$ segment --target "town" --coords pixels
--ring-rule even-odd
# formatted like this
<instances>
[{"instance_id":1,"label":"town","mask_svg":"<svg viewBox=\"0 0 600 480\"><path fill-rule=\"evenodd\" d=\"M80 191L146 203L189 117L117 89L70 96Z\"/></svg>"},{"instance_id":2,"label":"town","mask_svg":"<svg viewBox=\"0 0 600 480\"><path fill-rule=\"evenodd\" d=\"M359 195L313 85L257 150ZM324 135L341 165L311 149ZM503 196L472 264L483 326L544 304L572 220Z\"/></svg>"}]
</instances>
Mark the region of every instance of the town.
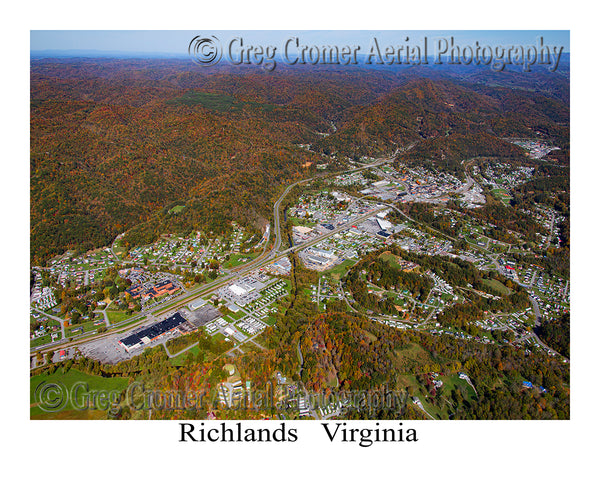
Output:
<instances>
[{"instance_id":1,"label":"town","mask_svg":"<svg viewBox=\"0 0 600 480\"><path fill-rule=\"evenodd\" d=\"M530 263L516 264L514 254L525 253L522 235L512 231L514 243L503 242L485 235L497 227L447 207L451 200L467 209L479 209L486 202L483 188L503 202L510 201L512 190L533 176L533 168L488 163L483 171L477 165L463 182L454 176L419 167L395 166L385 163L370 168L334 176L316 191L310 182L303 186L304 192L283 214L292 222L290 245L306 268L318 272L318 281L308 293L321 311L326 309L329 301L345 301L349 309L369 315L373 320L398 329L419 329L435 335L445 334L474 341L511 343L515 348L535 349L557 355L531 332L534 325L569 311L568 279L547 275L540 266ZM50 261L47 267L32 268L31 321L32 367L45 360L34 352L56 344L55 360L82 354L111 364L132 357L152 345L163 344L169 355L178 356L193 345L174 354L168 350L168 341L201 329L208 335L230 343L227 355L234 356L262 346L258 341L265 328L276 323L274 314L289 293L290 259L281 246L277 257L239 275L235 272L258 259L266 246L270 225L261 235L251 234L234 222L230 237L219 237L198 231L184 238L167 233L153 244L126 249L119 235L110 247L79 254L71 251ZM483 271L496 271L527 289L539 315L529 306L525 310L501 314L490 314L475 323L470 332L455 328L444 328L436 319L447 307L465 302L464 293L431 271L420 271L418 265L395 258L404 271L417 271L431 280L433 287L424 301L417 300L407 291L389 291L370 283L368 293L395 302L397 313L376 315L360 307L344 287L344 275L366 254L394 246L415 254L463 259ZM543 228L537 247L547 248L560 243L558 227L562 217L542 205L521 210ZM455 235L440 232L407 215L400 207L408 203L434 204L433 216L446 219ZM56 290L72 292L84 308L65 310ZM196 298L176 310L166 307L181 298ZM193 295L208 285L221 285L210 289L206 295ZM64 347L65 341L86 340L76 347ZM106 336L112 330L125 332Z\"/></svg>"}]
</instances>

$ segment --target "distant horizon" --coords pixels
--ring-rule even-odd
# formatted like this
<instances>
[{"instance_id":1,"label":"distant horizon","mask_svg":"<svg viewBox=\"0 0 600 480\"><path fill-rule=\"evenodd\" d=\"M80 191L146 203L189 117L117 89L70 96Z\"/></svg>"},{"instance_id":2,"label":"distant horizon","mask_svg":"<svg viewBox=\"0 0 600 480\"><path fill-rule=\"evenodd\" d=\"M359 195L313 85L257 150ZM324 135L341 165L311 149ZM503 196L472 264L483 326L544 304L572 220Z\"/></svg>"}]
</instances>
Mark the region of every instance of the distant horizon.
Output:
<instances>
[{"instance_id":1,"label":"distant horizon","mask_svg":"<svg viewBox=\"0 0 600 480\"><path fill-rule=\"evenodd\" d=\"M260 68L261 70L272 71L279 65L290 68L350 68L403 70L408 68L421 67L426 69L437 68L454 70L458 68L468 68L472 69L489 68L495 71L527 71L544 69L550 72L561 71L570 71L570 52L562 52L558 57L551 55L545 63L537 53L532 64L511 63L509 53L504 51L500 57L489 57L488 63L478 55L477 61L467 62L447 54L420 53L411 60L402 55L402 62L395 57L389 63L382 52L378 56L364 48L363 52L357 51L351 56L352 62L344 63L341 55L336 54L335 61L329 63L325 60L312 63L307 60L292 64L282 51L271 51L272 56L262 58L261 62L241 63L237 59L227 58L227 54L223 53L222 57L214 67L239 68L241 72L246 72L248 68ZM197 63L197 58L188 53L160 52L111 51L88 49L56 50L49 49L30 51L30 62L54 61L59 62L90 62L129 61L133 62L152 61L156 62L165 61L187 62L192 66ZM290 55L297 56L297 50Z\"/></svg>"},{"instance_id":2,"label":"distant horizon","mask_svg":"<svg viewBox=\"0 0 600 480\"><path fill-rule=\"evenodd\" d=\"M149 52L122 50L81 49L44 49L42 50L30 50L30 56L35 57L39 56L50 55L46 58L75 58L79 57L94 58L117 58L126 55L130 55L134 58L189 58L189 54L185 53L169 52Z\"/></svg>"},{"instance_id":3,"label":"distant horizon","mask_svg":"<svg viewBox=\"0 0 600 480\"><path fill-rule=\"evenodd\" d=\"M376 38L384 45L395 45L419 43L424 38L454 37L457 44L466 45L477 42L494 46L499 45L526 45L535 43L540 36L544 38L545 44L563 46L563 53L570 53L570 31L566 30L377 30L207 30L200 31L168 30L142 30L134 31L112 30L84 30L80 31L66 30L30 30L30 55L49 53L66 57L77 52L97 52L103 56L110 54L120 56L125 54L138 56L147 55L152 57L169 56L188 56L187 50L191 40L197 35L213 35L226 43L237 37L242 37L248 44L273 45L280 47L287 38L296 36L308 44L329 44L333 45L360 44L366 45L371 39Z\"/></svg>"},{"instance_id":4,"label":"distant horizon","mask_svg":"<svg viewBox=\"0 0 600 480\"><path fill-rule=\"evenodd\" d=\"M67 49L63 50L51 49L46 50L30 50L30 56L35 57L49 55L43 58L119 58L125 55L131 55L131 58L145 59L160 58L174 58L189 59L189 53L161 52L148 52L108 50L76 49ZM570 56L570 52L564 51L561 55ZM369 53L358 53L358 56L367 56ZM434 58L434 55L428 55L427 58ZM446 58L449 55L441 55ZM280 56L279 52L277 55Z\"/></svg>"}]
</instances>

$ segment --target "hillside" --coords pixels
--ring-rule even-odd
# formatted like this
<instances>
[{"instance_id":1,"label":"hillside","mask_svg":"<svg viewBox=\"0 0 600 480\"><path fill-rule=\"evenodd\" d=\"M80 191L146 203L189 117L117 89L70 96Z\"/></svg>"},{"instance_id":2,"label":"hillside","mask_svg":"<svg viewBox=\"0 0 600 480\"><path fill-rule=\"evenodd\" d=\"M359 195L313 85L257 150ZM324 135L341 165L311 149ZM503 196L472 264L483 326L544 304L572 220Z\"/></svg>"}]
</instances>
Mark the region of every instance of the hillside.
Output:
<instances>
[{"instance_id":1,"label":"hillside","mask_svg":"<svg viewBox=\"0 0 600 480\"><path fill-rule=\"evenodd\" d=\"M389 154L400 148L418 144L418 148L410 157L421 162L429 157L442 167L450 165L454 171L456 161L469 156L488 155L507 157L520 157L523 150L500 139L504 137L534 136L536 131L542 130L550 137L557 137L568 142L568 129L569 113L568 106L559 100L528 92L498 87L467 86L446 80L417 79L413 80L385 95L369 106L355 110L353 114L343 122L335 133L321 140L314 146L315 150L327 153L338 153L355 158L365 155Z\"/></svg>"},{"instance_id":2,"label":"hillside","mask_svg":"<svg viewBox=\"0 0 600 480\"><path fill-rule=\"evenodd\" d=\"M434 71L317 70L313 72L288 68L272 73L221 68L206 74L187 62L172 60L119 60L69 59L31 61L31 259L35 265L70 248L86 249L110 243L118 233L134 228L126 239L132 244L150 241L166 230L188 231L194 228L217 232L227 230L232 219L251 229L264 225L280 189L293 180L316 174L316 163L323 160L322 154L337 154L337 160L329 159L330 169L343 168L345 159L393 153L399 147L414 146L406 160L429 161L455 171L464 155L493 155L518 158L523 150L499 138L537 130L568 145L568 107L557 97L530 93L525 87L515 90L482 82L470 84L450 73ZM165 207L177 201L188 205L181 215L167 216ZM298 146L310 143L311 152ZM437 79L421 78L421 73Z\"/></svg>"}]
</instances>

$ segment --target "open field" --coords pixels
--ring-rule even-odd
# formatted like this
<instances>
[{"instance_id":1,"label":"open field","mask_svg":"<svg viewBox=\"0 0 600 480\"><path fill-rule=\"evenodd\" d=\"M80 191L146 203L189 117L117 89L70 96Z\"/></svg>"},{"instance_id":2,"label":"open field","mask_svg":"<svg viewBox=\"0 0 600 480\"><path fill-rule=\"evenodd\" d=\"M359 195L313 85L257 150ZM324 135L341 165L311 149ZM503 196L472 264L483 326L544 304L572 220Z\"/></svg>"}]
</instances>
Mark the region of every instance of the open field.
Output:
<instances>
[{"instance_id":1,"label":"open field","mask_svg":"<svg viewBox=\"0 0 600 480\"><path fill-rule=\"evenodd\" d=\"M507 287L503 284L497 280L493 279L484 279L483 282L484 283L492 288L502 295L510 295L513 291Z\"/></svg>"},{"instance_id":2,"label":"open field","mask_svg":"<svg viewBox=\"0 0 600 480\"><path fill-rule=\"evenodd\" d=\"M111 325L125 320L131 318L132 315L128 315L127 312L123 311L111 310L107 310L107 314Z\"/></svg>"},{"instance_id":3,"label":"open field","mask_svg":"<svg viewBox=\"0 0 600 480\"><path fill-rule=\"evenodd\" d=\"M43 335L32 340L30 340L30 347L37 347L51 342L51 334L46 334L48 335ZM59 335L58 339L60 339L61 335L59 331L58 333Z\"/></svg>"},{"instance_id":4,"label":"open field","mask_svg":"<svg viewBox=\"0 0 600 480\"><path fill-rule=\"evenodd\" d=\"M392 360L395 366L396 366L403 370L407 370L432 361L432 358L429 352L428 352L420 346L414 343L411 343L402 348L394 350L394 356Z\"/></svg>"},{"instance_id":5,"label":"open field","mask_svg":"<svg viewBox=\"0 0 600 480\"><path fill-rule=\"evenodd\" d=\"M184 364L187 358L191 355L195 358L200 351L199 346L195 344L195 346L184 352L174 357L169 359L169 360L173 366L180 366Z\"/></svg>"},{"instance_id":6,"label":"open field","mask_svg":"<svg viewBox=\"0 0 600 480\"><path fill-rule=\"evenodd\" d=\"M347 259L342 263L338 265L327 271L327 272L334 280L338 281L347 271L349 269L357 263L355 260Z\"/></svg>"},{"instance_id":7,"label":"open field","mask_svg":"<svg viewBox=\"0 0 600 480\"><path fill-rule=\"evenodd\" d=\"M71 396L78 392L107 391L121 391L127 388L128 379L119 377L111 378L105 378L94 375L89 375L74 369L64 372L61 367L51 375L37 375L30 378L30 419L73 419L106 418L106 411L99 409L78 410L71 402ZM63 408L57 412L47 412L40 408L36 394L36 390L40 393L45 385L56 384L63 394L66 402ZM78 394L75 400L80 406L82 401ZM73 388L77 384L83 385L78 390Z\"/></svg>"},{"instance_id":8,"label":"open field","mask_svg":"<svg viewBox=\"0 0 600 480\"><path fill-rule=\"evenodd\" d=\"M259 252L255 253L241 254L232 254L228 260L223 263L223 268L230 268L238 266L249 262L256 258L259 254Z\"/></svg>"},{"instance_id":9,"label":"open field","mask_svg":"<svg viewBox=\"0 0 600 480\"><path fill-rule=\"evenodd\" d=\"M82 334L80 333L86 333L95 330L106 324L104 322L95 326L94 324L96 320L92 320L84 323L73 325L65 329L65 333L66 337ZM83 331L79 330L82 327Z\"/></svg>"},{"instance_id":10,"label":"open field","mask_svg":"<svg viewBox=\"0 0 600 480\"><path fill-rule=\"evenodd\" d=\"M507 190L500 188L496 189L493 189L492 192L493 195L504 203L508 205L509 204L512 197L508 192Z\"/></svg>"},{"instance_id":11,"label":"open field","mask_svg":"<svg viewBox=\"0 0 600 480\"><path fill-rule=\"evenodd\" d=\"M176 214L182 211L185 207L184 205L176 205L176 206L170 209L168 213L172 214Z\"/></svg>"}]
</instances>

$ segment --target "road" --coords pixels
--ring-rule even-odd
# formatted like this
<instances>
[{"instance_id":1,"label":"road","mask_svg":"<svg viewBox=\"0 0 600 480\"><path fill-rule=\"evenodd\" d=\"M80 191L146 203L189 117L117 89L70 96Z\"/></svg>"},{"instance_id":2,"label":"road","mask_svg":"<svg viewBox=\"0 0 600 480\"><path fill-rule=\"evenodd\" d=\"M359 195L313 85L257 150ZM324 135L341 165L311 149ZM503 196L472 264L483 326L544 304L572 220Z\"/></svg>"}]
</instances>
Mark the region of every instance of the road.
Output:
<instances>
[{"instance_id":1,"label":"road","mask_svg":"<svg viewBox=\"0 0 600 480\"><path fill-rule=\"evenodd\" d=\"M413 403L421 410L430 418L433 420L435 420L435 418L426 411L419 398L417 397L416 396L413 400Z\"/></svg>"},{"instance_id":2,"label":"road","mask_svg":"<svg viewBox=\"0 0 600 480\"><path fill-rule=\"evenodd\" d=\"M244 353L242 349L239 347L243 347L245 343L251 342L259 348L265 351L265 347L255 342L255 338L261 334L263 332L259 332L254 335L250 337L249 337L238 345L237 345L216 357L215 356L215 360L224 355L230 356L234 357L233 352L237 349L240 353Z\"/></svg>"},{"instance_id":3,"label":"road","mask_svg":"<svg viewBox=\"0 0 600 480\"><path fill-rule=\"evenodd\" d=\"M169 358L173 358L182 354L198 345L197 341L193 343L187 347L180 351L174 354L173 354L169 351L165 340L165 342L162 343L165 350Z\"/></svg>"},{"instance_id":4,"label":"road","mask_svg":"<svg viewBox=\"0 0 600 480\"><path fill-rule=\"evenodd\" d=\"M552 210L552 216L550 224L549 233L546 242L545 248L548 249L550 244L550 242L553 236L554 227L555 219L555 212L556 211Z\"/></svg>"},{"instance_id":5,"label":"road","mask_svg":"<svg viewBox=\"0 0 600 480\"><path fill-rule=\"evenodd\" d=\"M102 334L88 335L84 334L81 339L70 342L65 338L63 320L58 317L51 317L60 322L63 335L61 340L52 344L30 349L31 354L37 351L45 352L51 350L60 344L68 343L70 347L97 340L116 333L124 333L137 327L143 322L148 322L148 317L155 313L165 314L170 311L174 311L186 305L192 301L211 292L225 285L233 279L257 268L264 266L272 261L282 258L291 252L306 248L327 238L351 227L351 225L342 226L310 242L290 248L277 254L282 242L279 211L281 204L290 191L296 186L322 177L352 173L384 164L393 160L394 155L359 167L339 172L321 174L295 182L287 187L274 204L275 242L270 251L266 252L267 242L262 254L254 260L245 265L233 269L225 276L195 290L185 293L166 303L140 313L125 321L131 322L124 330L116 330L123 322L107 327L109 331ZM120 234L115 239L111 245L110 249L118 264L123 262L116 254L114 248L116 241L124 235ZM358 217L355 221L357 223L377 213L380 209Z\"/></svg>"},{"instance_id":6,"label":"road","mask_svg":"<svg viewBox=\"0 0 600 480\"><path fill-rule=\"evenodd\" d=\"M266 350L266 347L263 346L257 343L254 339L256 337L253 337L249 339L248 342L250 342L256 346L260 349L262 350ZM245 341L244 343L246 343Z\"/></svg>"},{"instance_id":7,"label":"road","mask_svg":"<svg viewBox=\"0 0 600 480\"><path fill-rule=\"evenodd\" d=\"M121 238L123 234L119 234L112 243L110 249L110 250L115 259L117 263L121 263L121 260L117 255L114 250L114 246L117 241L117 240Z\"/></svg>"},{"instance_id":8,"label":"road","mask_svg":"<svg viewBox=\"0 0 600 480\"><path fill-rule=\"evenodd\" d=\"M456 190L455 189L455 193L463 193L467 191L473 186L475 182L474 179L467 175L467 181L466 185Z\"/></svg>"},{"instance_id":9,"label":"road","mask_svg":"<svg viewBox=\"0 0 600 480\"><path fill-rule=\"evenodd\" d=\"M514 341L513 343L521 343L528 339L532 339L545 350L550 352L554 355L562 358L562 355L547 345L532 331L527 334ZM568 362L570 360L565 358Z\"/></svg>"},{"instance_id":10,"label":"road","mask_svg":"<svg viewBox=\"0 0 600 480\"><path fill-rule=\"evenodd\" d=\"M146 311L140 313L122 322L110 325L104 312L105 318L109 330L106 334L83 335L81 339L69 342L69 346L79 345L118 333L122 334L137 327L143 322L147 323L153 314L165 315L182 307L196 299L220 288L239 276L266 265L271 262L283 258L292 252L302 250L320 242L331 236L348 229L379 212L388 208L392 208L413 223L422 225L394 205L381 202L382 207L370 211L356 218L353 222L339 227L308 242L288 248L280 252L282 241L280 218L280 208L284 199L294 187L322 177L352 173L377 166L392 161L392 157L340 172L321 174L306 179L300 180L286 187L275 203L273 209L275 240L271 249L267 252L268 242L266 242L261 255L249 263L233 268L226 275L196 289L185 293L171 300ZM63 340L52 344L31 349L32 353L36 351L46 351L56 348L57 344L66 343L63 320L58 317L49 316L60 322ZM457 239L428 226L423 226L443 237L457 242ZM474 181L471 177L467 176L467 184L456 192L466 191L473 185ZM110 250L119 263L122 263L114 251L114 245L122 234L115 239ZM538 305L532 298L536 318L540 318ZM497 270L501 271L501 266L492 258ZM343 292L345 300L353 311L354 309L348 301L345 292ZM128 327L118 330L121 325L129 322ZM491 254L487 249L475 246L486 253ZM252 336L249 340L255 343Z\"/></svg>"},{"instance_id":11,"label":"road","mask_svg":"<svg viewBox=\"0 0 600 480\"><path fill-rule=\"evenodd\" d=\"M478 397L478 395L477 391L470 378L468 375L464 374L464 378L463 379L472 387L474 391L476 396Z\"/></svg>"},{"instance_id":12,"label":"road","mask_svg":"<svg viewBox=\"0 0 600 480\"><path fill-rule=\"evenodd\" d=\"M280 226L280 207L283 200L294 187L314 180L318 178L326 177L332 174L326 173L298 181L293 184L289 185L275 203L273 208L274 220L274 229L276 236L276 241L268 256L270 258L275 255L281 246L282 240ZM393 160L393 156L388 158L382 159L372 163L359 167L340 172L335 172L335 175L341 175L349 173L354 173L365 169L374 167L389 162Z\"/></svg>"},{"instance_id":13,"label":"road","mask_svg":"<svg viewBox=\"0 0 600 480\"><path fill-rule=\"evenodd\" d=\"M61 318L50 314L45 313L45 312L34 307L31 309L43 315L59 322L61 330L61 334L63 341L65 338L65 334L64 319ZM63 342L61 341L57 342L53 342L53 345L55 345Z\"/></svg>"},{"instance_id":14,"label":"road","mask_svg":"<svg viewBox=\"0 0 600 480\"><path fill-rule=\"evenodd\" d=\"M320 306L320 298L321 280L321 276L319 276L318 284L317 289L317 306Z\"/></svg>"},{"instance_id":15,"label":"road","mask_svg":"<svg viewBox=\"0 0 600 480\"><path fill-rule=\"evenodd\" d=\"M110 327L110 323L106 310L94 310L94 313L99 313L103 314L107 328Z\"/></svg>"},{"instance_id":16,"label":"road","mask_svg":"<svg viewBox=\"0 0 600 480\"><path fill-rule=\"evenodd\" d=\"M532 304L533 309L535 316L535 326L539 326L541 322L541 314L539 309L539 305L536 299L531 296L530 294L530 300Z\"/></svg>"}]
</instances>

